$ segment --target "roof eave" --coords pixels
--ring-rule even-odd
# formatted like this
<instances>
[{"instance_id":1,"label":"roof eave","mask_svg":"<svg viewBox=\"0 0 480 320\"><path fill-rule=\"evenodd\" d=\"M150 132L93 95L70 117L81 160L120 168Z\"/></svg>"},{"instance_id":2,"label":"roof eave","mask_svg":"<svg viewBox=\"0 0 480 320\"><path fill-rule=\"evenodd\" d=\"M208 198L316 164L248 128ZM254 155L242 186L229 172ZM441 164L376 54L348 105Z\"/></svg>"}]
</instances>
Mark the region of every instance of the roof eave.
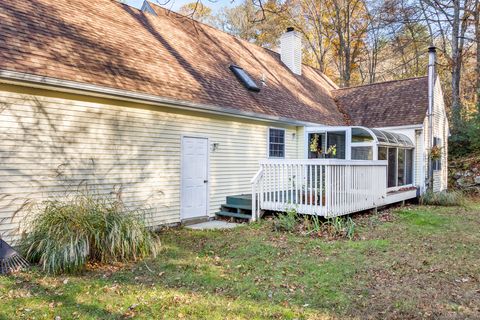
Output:
<instances>
[{"instance_id":1,"label":"roof eave","mask_svg":"<svg viewBox=\"0 0 480 320\"><path fill-rule=\"evenodd\" d=\"M127 101L168 107L215 114L226 115L260 121L280 123L297 126L303 126L322 125L319 123L302 121L300 120L263 114L243 111L226 107L221 107L207 104L203 104L184 101L137 92L96 85L61 79L8 70L0 69L0 82L18 85L27 86L51 90L53 89L64 92L79 94L85 94L98 97L116 99Z\"/></svg>"},{"instance_id":2,"label":"roof eave","mask_svg":"<svg viewBox=\"0 0 480 320\"><path fill-rule=\"evenodd\" d=\"M423 128L423 124L408 124L406 125L400 125L390 126L374 127L374 129L387 130L393 130L412 129L421 129Z\"/></svg>"}]
</instances>

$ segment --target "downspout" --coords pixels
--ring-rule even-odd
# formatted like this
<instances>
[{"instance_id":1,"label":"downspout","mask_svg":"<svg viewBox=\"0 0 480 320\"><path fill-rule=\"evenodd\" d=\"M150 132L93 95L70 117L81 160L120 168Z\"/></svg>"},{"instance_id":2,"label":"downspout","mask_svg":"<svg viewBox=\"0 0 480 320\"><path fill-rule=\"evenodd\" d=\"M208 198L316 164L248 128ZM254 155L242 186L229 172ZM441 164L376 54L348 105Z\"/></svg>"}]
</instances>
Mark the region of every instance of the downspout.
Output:
<instances>
[{"instance_id":1,"label":"downspout","mask_svg":"<svg viewBox=\"0 0 480 320\"><path fill-rule=\"evenodd\" d=\"M436 47L432 46L428 48L429 53L428 76L428 142L427 146L428 164L428 176L427 187L429 191L433 191L433 162L431 158L430 153L433 147L433 140L434 142L433 133L433 120L434 98L435 76L436 50Z\"/></svg>"}]
</instances>

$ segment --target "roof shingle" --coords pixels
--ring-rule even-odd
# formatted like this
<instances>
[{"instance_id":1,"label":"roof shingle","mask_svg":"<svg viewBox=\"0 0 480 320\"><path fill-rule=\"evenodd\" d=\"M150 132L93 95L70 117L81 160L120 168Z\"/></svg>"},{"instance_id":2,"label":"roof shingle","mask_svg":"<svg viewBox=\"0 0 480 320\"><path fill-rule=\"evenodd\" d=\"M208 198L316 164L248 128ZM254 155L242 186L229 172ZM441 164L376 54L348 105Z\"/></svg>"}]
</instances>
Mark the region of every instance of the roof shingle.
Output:
<instances>
[{"instance_id":1,"label":"roof shingle","mask_svg":"<svg viewBox=\"0 0 480 320\"><path fill-rule=\"evenodd\" d=\"M255 113L323 124L338 125L345 123L344 115L337 108L330 92L334 88L319 71L303 65L302 76L294 75L280 60L279 54L244 41L208 26L171 14L150 15L113 0L31 0L27 1L1 0L0 8L0 69L20 72L150 94L172 99ZM266 85L257 93L249 91L240 83L229 69L230 64L241 66L259 83L262 76L266 76Z\"/></svg>"},{"instance_id":2,"label":"roof shingle","mask_svg":"<svg viewBox=\"0 0 480 320\"><path fill-rule=\"evenodd\" d=\"M379 127L400 126L422 124L426 115L428 104L428 77L421 77L402 80L390 81L354 87L333 90L332 93L339 108L349 116L350 124L374 128Z\"/></svg>"}]
</instances>

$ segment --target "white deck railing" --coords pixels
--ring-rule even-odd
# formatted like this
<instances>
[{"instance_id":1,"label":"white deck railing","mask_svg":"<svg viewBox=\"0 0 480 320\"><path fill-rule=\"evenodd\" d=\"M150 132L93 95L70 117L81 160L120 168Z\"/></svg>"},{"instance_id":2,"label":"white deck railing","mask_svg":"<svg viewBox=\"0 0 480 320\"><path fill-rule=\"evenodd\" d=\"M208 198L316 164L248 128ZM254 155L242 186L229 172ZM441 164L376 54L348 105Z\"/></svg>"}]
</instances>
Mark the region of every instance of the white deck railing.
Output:
<instances>
[{"instance_id":1,"label":"white deck railing","mask_svg":"<svg viewBox=\"0 0 480 320\"><path fill-rule=\"evenodd\" d=\"M331 217L342 215L373 208L382 205L386 199L387 185L386 187L387 161L331 160L327 159L289 160L268 159L260 162L260 169L252 180L252 220L257 220L260 210L286 211L294 208L298 213L307 214L315 214L320 216Z\"/></svg>"}]
</instances>

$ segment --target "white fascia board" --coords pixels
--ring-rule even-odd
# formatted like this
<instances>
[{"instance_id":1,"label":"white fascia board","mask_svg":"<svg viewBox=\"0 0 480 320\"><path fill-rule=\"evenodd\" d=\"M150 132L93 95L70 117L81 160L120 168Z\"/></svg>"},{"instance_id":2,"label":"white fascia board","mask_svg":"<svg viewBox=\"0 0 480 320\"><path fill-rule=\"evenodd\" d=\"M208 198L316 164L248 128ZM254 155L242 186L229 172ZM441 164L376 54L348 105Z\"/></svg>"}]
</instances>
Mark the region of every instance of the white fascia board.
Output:
<instances>
[{"instance_id":1,"label":"white fascia board","mask_svg":"<svg viewBox=\"0 0 480 320\"><path fill-rule=\"evenodd\" d=\"M352 127L348 126L337 126L317 125L315 126L306 126L304 131L309 133L314 132L333 131L339 130L337 131L346 130Z\"/></svg>"},{"instance_id":2,"label":"white fascia board","mask_svg":"<svg viewBox=\"0 0 480 320\"><path fill-rule=\"evenodd\" d=\"M295 126L317 126L320 124L287 118L237 110L232 108L189 102L142 93L78 82L12 71L0 69L0 83L4 83L37 88L51 90L55 90L68 93L79 94L112 99L174 108L207 113L232 116L242 118L274 123L278 123Z\"/></svg>"},{"instance_id":3,"label":"white fascia board","mask_svg":"<svg viewBox=\"0 0 480 320\"><path fill-rule=\"evenodd\" d=\"M410 129L423 129L423 124L417 124L415 125L409 125L399 126L381 127L376 127L373 129L386 130L393 130Z\"/></svg>"}]
</instances>

